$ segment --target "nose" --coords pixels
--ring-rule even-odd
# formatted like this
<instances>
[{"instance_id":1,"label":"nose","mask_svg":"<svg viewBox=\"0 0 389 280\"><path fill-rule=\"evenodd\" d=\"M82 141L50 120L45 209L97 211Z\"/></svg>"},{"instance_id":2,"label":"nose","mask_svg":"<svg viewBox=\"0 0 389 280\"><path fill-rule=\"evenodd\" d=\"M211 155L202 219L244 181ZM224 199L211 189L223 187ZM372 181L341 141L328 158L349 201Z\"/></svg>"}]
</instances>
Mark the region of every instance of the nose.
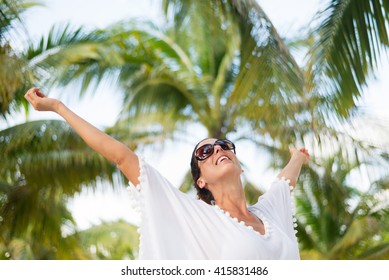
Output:
<instances>
[{"instance_id":1,"label":"nose","mask_svg":"<svg viewBox=\"0 0 389 280\"><path fill-rule=\"evenodd\" d=\"M221 146L219 145L215 145L214 148L214 154L216 154L222 150Z\"/></svg>"}]
</instances>

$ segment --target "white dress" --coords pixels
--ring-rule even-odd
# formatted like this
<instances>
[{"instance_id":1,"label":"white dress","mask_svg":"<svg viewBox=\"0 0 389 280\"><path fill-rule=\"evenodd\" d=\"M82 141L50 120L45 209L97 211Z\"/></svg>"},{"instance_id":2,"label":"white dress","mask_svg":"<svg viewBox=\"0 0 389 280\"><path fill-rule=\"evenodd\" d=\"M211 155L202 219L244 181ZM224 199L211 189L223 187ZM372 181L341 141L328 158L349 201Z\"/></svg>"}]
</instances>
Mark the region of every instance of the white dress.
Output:
<instances>
[{"instance_id":1,"label":"white dress","mask_svg":"<svg viewBox=\"0 0 389 280\"><path fill-rule=\"evenodd\" d=\"M293 220L291 202L290 188L287 180L277 179L265 194L260 197L255 205L247 207L250 211L263 221L265 228L265 234L263 235L234 218L217 206L213 206L179 191L156 170L139 157L140 169L139 185L135 186L131 184L128 188L133 200L134 208L140 212L141 220L139 231L140 236L139 253L138 259L183 260L209 259L213 260L232 259L245 259L250 260L265 259L269 260L278 259L299 259L298 245L293 226Z\"/></svg>"}]
</instances>

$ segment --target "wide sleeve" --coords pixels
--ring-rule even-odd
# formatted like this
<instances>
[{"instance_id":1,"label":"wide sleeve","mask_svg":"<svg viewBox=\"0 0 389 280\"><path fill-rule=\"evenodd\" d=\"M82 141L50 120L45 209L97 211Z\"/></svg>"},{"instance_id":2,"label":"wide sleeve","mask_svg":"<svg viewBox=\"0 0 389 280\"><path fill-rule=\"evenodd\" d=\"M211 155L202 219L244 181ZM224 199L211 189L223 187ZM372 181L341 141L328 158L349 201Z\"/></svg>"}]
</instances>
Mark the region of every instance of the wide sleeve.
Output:
<instances>
[{"instance_id":1,"label":"wide sleeve","mask_svg":"<svg viewBox=\"0 0 389 280\"><path fill-rule=\"evenodd\" d=\"M218 250L218 248L212 248L213 244L203 244L202 240L213 236L218 233L214 226L216 217L213 207L187 194L183 193L176 188L156 170L148 164L140 156L140 170L139 185L133 186L130 182L129 191L133 199L133 207L139 211L141 220L140 226L138 231L140 235L139 255L138 259L202 259L206 257L207 252L214 250Z\"/></svg>"},{"instance_id":2,"label":"wide sleeve","mask_svg":"<svg viewBox=\"0 0 389 280\"><path fill-rule=\"evenodd\" d=\"M297 231L293 228L298 225L295 223L296 219L294 217L294 201L292 198L292 188L289 184L289 180L282 178L276 178L273 182L268 190L263 195L259 197L257 204L255 206L261 209L268 218L285 233L290 237L294 239Z\"/></svg>"}]
</instances>

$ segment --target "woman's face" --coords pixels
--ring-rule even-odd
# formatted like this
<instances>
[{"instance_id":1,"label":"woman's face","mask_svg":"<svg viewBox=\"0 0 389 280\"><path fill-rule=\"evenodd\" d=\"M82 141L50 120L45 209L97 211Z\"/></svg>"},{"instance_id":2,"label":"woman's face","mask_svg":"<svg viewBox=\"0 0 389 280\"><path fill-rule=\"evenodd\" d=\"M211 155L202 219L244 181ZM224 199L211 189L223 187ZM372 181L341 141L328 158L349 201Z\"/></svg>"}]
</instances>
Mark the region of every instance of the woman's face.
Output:
<instances>
[{"instance_id":1,"label":"woman's face","mask_svg":"<svg viewBox=\"0 0 389 280\"><path fill-rule=\"evenodd\" d=\"M233 150L224 150L220 145L216 144L213 148L213 153L207 158L201 161L198 161L198 165L201 171L201 175L197 183L201 188L205 186L205 184L215 184L219 181L228 178L235 175L240 176L242 170L239 162ZM209 138L200 142L197 146L196 150L207 144L214 144L218 139L213 138Z\"/></svg>"}]
</instances>

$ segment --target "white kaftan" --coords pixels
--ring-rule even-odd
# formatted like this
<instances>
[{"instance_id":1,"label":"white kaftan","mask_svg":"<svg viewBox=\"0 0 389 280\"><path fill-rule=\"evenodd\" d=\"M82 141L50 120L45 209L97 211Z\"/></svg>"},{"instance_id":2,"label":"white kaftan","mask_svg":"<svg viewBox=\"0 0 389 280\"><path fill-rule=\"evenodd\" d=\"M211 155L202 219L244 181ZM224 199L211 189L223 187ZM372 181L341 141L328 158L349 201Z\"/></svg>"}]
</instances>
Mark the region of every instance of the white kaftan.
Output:
<instances>
[{"instance_id":1,"label":"white kaftan","mask_svg":"<svg viewBox=\"0 0 389 280\"><path fill-rule=\"evenodd\" d=\"M172 259L181 260L210 259L214 260L229 259L245 259L249 260L264 259L270 260L277 259L299 259L299 252L293 224L290 189L288 181L277 179L266 193L260 197L255 205L247 207L250 211L263 221L266 233L262 235L222 210L217 206L209 205L186 194L173 187L160 173L139 157L140 169L139 185L134 186L130 183L129 190L135 203L134 207L139 211L141 216L140 232L139 259L156 259L165 260Z\"/></svg>"}]
</instances>

